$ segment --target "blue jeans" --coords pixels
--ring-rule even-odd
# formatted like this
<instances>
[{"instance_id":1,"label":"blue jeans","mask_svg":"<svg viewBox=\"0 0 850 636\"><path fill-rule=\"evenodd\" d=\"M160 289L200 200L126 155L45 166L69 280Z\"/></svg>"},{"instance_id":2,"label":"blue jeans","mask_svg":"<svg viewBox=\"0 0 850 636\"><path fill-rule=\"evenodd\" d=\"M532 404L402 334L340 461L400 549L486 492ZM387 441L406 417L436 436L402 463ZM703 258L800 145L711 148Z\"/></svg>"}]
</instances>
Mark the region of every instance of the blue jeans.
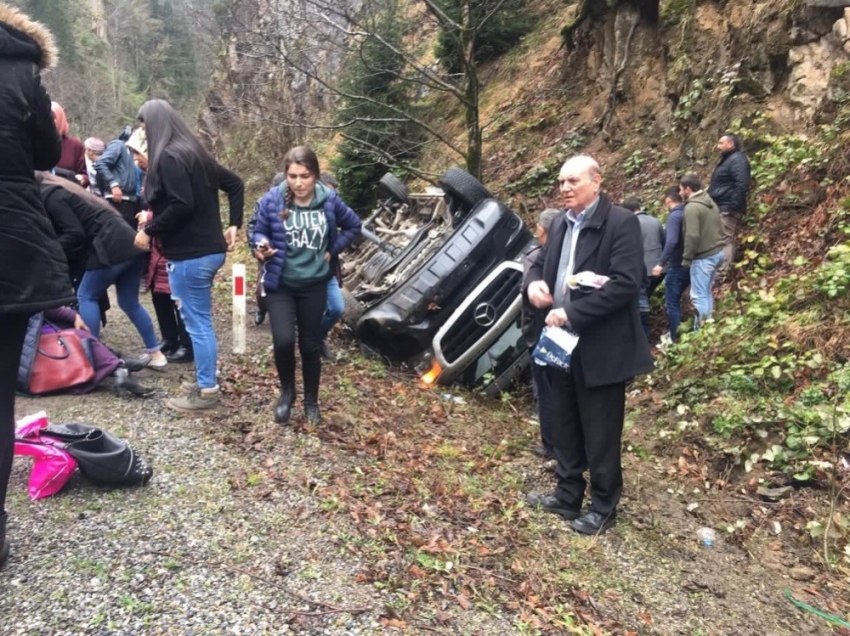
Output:
<instances>
[{"instance_id":1,"label":"blue jeans","mask_svg":"<svg viewBox=\"0 0 850 636\"><path fill-rule=\"evenodd\" d=\"M139 287L145 265L145 258L142 253L137 256L117 265L86 271L81 280L78 291L79 313L95 339L99 336L101 314L98 300L113 283L116 288L118 305L130 320L142 338L145 348L150 352L159 351L159 345L155 330L149 314L139 303Z\"/></svg>"},{"instance_id":2,"label":"blue jeans","mask_svg":"<svg viewBox=\"0 0 850 636\"><path fill-rule=\"evenodd\" d=\"M690 283L690 269L683 267L670 267L667 271L665 279L665 296L667 315L670 334L672 342L677 342L678 338L678 330L681 323L681 299L686 289Z\"/></svg>"},{"instance_id":3,"label":"blue jeans","mask_svg":"<svg viewBox=\"0 0 850 636\"><path fill-rule=\"evenodd\" d=\"M691 285L690 296L698 315L695 325L695 331L699 328L700 324L711 318L713 311L713 298L712 289L717 271L724 261L724 255L722 251L714 255L694 260L690 266Z\"/></svg>"},{"instance_id":4,"label":"blue jeans","mask_svg":"<svg viewBox=\"0 0 850 636\"><path fill-rule=\"evenodd\" d=\"M344 312L344 303L338 280L335 275L330 277L327 286L327 302L325 311L322 320L322 329L323 339L327 337L328 333L342 316Z\"/></svg>"},{"instance_id":5,"label":"blue jeans","mask_svg":"<svg viewBox=\"0 0 850 636\"><path fill-rule=\"evenodd\" d=\"M201 389L216 388L217 343L212 318L212 286L215 275L225 262L226 256L222 253L206 255L200 258L169 262L167 268L172 297L177 305L193 345L198 385Z\"/></svg>"}]
</instances>

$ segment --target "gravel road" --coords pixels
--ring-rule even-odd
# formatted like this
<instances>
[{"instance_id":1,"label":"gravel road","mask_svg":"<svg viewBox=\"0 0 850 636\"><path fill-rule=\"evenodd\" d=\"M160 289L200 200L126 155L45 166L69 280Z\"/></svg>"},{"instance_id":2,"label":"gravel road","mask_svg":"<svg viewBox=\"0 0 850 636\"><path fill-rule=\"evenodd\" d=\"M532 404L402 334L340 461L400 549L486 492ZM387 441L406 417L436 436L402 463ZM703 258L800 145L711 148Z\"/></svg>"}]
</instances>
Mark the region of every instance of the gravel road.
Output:
<instances>
[{"instance_id":1,"label":"gravel road","mask_svg":"<svg viewBox=\"0 0 850 636\"><path fill-rule=\"evenodd\" d=\"M0 575L0 634L110 634L361 634L400 633L384 627L379 620L389 599L373 587L356 582L362 566L357 557L340 549L335 532L318 511L308 483L257 498L232 485L234 475L247 475L248 482L258 469L251 457L215 442L204 420L183 417L163 407L189 373L186 365L171 365L165 372L143 371L139 378L157 387L156 396L146 400L121 400L104 391L81 397L19 398L17 417L43 410L56 422L78 421L96 424L130 440L154 467L154 477L146 487L114 490L92 487L78 474L59 495L31 503L26 490L30 461L15 460L8 505L13 556ZM280 465L309 473L321 442L314 437L283 430L268 422L268 433L279 436ZM113 310L103 339L127 351L135 350L132 329L120 311ZM502 633L510 624L485 615L471 616L469 633ZM252 347L261 351L269 344L267 332L251 331ZM225 335L223 349L230 347Z\"/></svg>"}]
</instances>

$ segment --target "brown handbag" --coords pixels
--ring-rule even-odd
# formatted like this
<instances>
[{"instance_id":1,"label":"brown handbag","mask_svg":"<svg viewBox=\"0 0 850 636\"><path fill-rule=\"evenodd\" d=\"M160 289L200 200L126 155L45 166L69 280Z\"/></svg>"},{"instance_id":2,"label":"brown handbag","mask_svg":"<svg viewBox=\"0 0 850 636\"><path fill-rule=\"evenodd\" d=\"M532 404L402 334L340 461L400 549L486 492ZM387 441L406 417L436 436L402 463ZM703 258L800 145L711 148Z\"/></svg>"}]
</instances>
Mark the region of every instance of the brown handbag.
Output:
<instances>
[{"instance_id":1,"label":"brown handbag","mask_svg":"<svg viewBox=\"0 0 850 636\"><path fill-rule=\"evenodd\" d=\"M94 379L95 373L90 354L87 354L83 341L73 330L65 330L55 333L41 333L29 383L29 393L39 395L58 392L90 382Z\"/></svg>"}]
</instances>

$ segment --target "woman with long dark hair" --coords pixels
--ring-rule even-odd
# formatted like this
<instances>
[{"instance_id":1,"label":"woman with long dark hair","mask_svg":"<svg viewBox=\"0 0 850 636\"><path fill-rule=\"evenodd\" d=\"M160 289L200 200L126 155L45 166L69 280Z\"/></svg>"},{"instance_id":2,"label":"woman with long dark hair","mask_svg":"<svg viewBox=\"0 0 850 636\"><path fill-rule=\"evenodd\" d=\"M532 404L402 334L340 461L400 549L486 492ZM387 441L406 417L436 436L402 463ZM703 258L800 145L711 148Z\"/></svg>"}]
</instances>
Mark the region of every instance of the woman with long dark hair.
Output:
<instances>
[{"instance_id":1,"label":"woman with long dark hair","mask_svg":"<svg viewBox=\"0 0 850 636\"><path fill-rule=\"evenodd\" d=\"M151 241L151 251L143 286L145 290L150 290L152 302L162 338L162 352L169 362L189 363L194 361L191 348L191 341L176 305L172 298L167 271L167 261L161 252L159 239ZM144 199L144 180L148 167L147 143L144 130L138 127L125 144L133 154L140 173L141 194ZM153 216L144 204L143 209L137 216L139 222L138 229L143 229L145 225Z\"/></svg>"},{"instance_id":2,"label":"woman with long dark hair","mask_svg":"<svg viewBox=\"0 0 850 636\"><path fill-rule=\"evenodd\" d=\"M262 284L273 335L275 361L282 390L275 411L275 421L285 423L289 420L295 397L295 329L297 323L303 375L305 415L312 424L320 421L318 399L321 370L321 350L325 334L322 321L326 306L328 281L332 274L330 263L360 234L361 220L342 200L335 191L319 182L320 170L318 158L311 149L303 146L292 149L284 159L285 182L273 188L259 201L253 240L260 258L264 263Z\"/></svg>"},{"instance_id":3,"label":"woman with long dark hair","mask_svg":"<svg viewBox=\"0 0 850 636\"><path fill-rule=\"evenodd\" d=\"M57 58L52 36L44 27L7 5L0 3L0 109L0 138L3 142L0 158L0 567L8 559L9 551L6 530L7 516L5 502L13 457L16 378L29 316L39 311L72 303L74 296L64 255L39 198L39 191L34 178L34 169L52 169L61 156L61 141L53 120L50 99L41 84L40 70L52 66Z\"/></svg>"},{"instance_id":4,"label":"woman with long dark hair","mask_svg":"<svg viewBox=\"0 0 850 636\"><path fill-rule=\"evenodd\" d=\"M191 339L195 358L197 383L187 396L169 400L167 406L185 412L195 412L213 409L219 405L219 388L216 380L217 344L212 317L212 284L216 273L224 265L226 252L232 248L244 214L244 185L240 178L217 163L170 104L162 100L150 100L141 107L138 117L145 129L148 147L148 168L145 184L145 198L154 216L136 236L136 246L149 250L152 236L160 240L163 255L169 260L168 273L170 286ZM226 231L222 232L218 190L226 191L229 201L230 224Z\"/></svg>"}]
</instances>

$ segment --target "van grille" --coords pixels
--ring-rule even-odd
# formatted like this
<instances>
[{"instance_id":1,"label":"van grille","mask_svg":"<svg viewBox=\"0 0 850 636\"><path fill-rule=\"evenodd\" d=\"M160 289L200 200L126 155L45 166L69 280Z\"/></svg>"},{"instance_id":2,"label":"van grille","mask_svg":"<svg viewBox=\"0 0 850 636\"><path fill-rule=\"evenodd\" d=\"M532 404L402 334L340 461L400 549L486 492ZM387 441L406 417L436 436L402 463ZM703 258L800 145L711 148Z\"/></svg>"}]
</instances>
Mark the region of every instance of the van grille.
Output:
<instances>
[{"instance_id":1,"label":"van grille","mask_svg":"<svg viewBox=\"0 0 850 636\"><path fill-rule=\"evenodd\" d=\"M464 311L443 337L441 347L446 362L452 364L485 335L508 310L519 294L522 280L522 272L512 268L505 268Z\"/></svg>"}]
</instances>

